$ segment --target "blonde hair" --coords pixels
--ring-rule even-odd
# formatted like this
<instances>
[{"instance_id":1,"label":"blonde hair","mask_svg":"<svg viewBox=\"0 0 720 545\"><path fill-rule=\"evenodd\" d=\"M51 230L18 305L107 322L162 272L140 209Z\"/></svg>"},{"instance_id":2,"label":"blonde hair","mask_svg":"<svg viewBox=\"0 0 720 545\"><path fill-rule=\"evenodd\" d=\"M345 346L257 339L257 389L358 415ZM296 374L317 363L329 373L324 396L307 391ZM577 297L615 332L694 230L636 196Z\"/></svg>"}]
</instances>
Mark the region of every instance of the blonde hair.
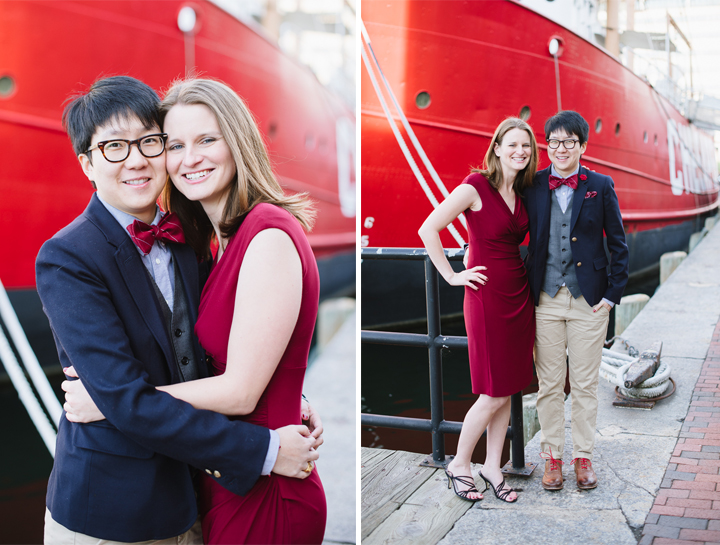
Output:
<instances>
[{"instance_id":1,"label":"blonde hair","mask_svg":"<svg viewBox=\"0 0 720 545\"><path fill-rule=\"evenodd\" d=\"M295 216L306 230L311 230L316 214L306 193L286 195L273 174L266 148L254 117L242 99L228 86L222 82L210 79L190 78L174 82L160 104L160 116L163 123L168 112L174 105L204 105L212 111L216 118L223 137L230 150L236 166L236 175L231 183L220 226L223 237L230 237L237 231L245 216L259 203L269 203L282 207ZM210 258L210 245L214 236L214 230L200 203L190 201L171 183L167 183L162 195L163 207L177 213L186 231L186 240L202 258Z\"/></svg>"},{"instance_id":2,"label":"blonde hair","mask_svg":"<svg viewBox=\"0 0 720 545\"><path fill-rule=\"evenodd\" d=\"M495 145L502 145L503 138L510 130L521 129L528 133L531 143L532 152L527 166L517 174L512 188L520 195L524 189L532 185L537 170L538 160L538 151L536 139L532 129L524 120L516 117L508 117L496 129L485 156L482 169L474 168L470 171L484 175L495 189L499 189L503 179L502 165L499 158L495 153Z\"/></svg>"}]
</instances>

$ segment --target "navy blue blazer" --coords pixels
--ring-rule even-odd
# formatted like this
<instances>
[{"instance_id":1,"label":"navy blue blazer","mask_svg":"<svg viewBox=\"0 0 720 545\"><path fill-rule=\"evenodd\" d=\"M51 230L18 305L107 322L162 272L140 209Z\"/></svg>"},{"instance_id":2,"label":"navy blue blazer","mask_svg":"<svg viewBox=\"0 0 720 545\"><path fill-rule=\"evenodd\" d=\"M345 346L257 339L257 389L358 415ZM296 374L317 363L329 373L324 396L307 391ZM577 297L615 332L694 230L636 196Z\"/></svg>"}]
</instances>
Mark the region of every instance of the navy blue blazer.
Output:
<instances>
[{"instance_id":1,"label":"navy blue blazer","mask_svg":"<svg viewBox=\"0 0 720 545\"><path fill-rule=\"evenodd\" d=\"M615 303L619 303L628 280L629 255L619 205L612 178L590 170L581 165L579 175L584 175L587 179L578 179L578 186L573 194L570 230L572 252L576 274L582 294L588 304L594 306L604 298ZM549 188L550 167L537 172L532 186L524 191L524 199L529 219L529 236L528 253L525 260L530 285L537 307L544 280L548 251L550 216L553 193ZM603 231L607 239L607 247L610 254L609 262L605 251Z\"/></svg>"},{"instance_id":2,"label":"navy blue blazer","mask_svg":"<svg viewBox=\"0 0 720 545\"><path fill-rule=\"evenodd\" d=\"M37 288L52 329L63 368L73 364L91 396L107 420L86 424L70 423L63 415L59 427L55 460L48 487L47 505L54 519L68 529L104 539L127 542L162 539L182 534L196 521L197 509L190 466L213 472L220 485L243 496L259 478L269 444L269 430L208 411L199 410L153 387L181 381L169 335L149 275L130 237L94 194L85 212L43 245L36 261ZM194 323L199 301L199 269L194 252L187 245L171 245L173 256L178 265ZM196 339L195 348L201 372L207 374L203 352Z\"/></svg>"}]
</instances>

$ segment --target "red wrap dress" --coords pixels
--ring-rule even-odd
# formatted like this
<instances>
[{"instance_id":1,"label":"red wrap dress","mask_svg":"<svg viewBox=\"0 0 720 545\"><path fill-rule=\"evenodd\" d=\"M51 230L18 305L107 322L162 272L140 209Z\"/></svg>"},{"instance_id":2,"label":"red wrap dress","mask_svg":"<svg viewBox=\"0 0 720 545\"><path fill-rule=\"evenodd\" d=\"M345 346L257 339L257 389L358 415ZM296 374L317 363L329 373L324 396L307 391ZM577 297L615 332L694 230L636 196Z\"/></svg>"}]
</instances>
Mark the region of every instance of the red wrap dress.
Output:
<instances>
[{"instance_id":1,"label":"red wrap dress","mask_svg":"<svg viewBox=\"0 0 720 545\"><path fill-rule=\"evenodd\" d=\"M268 204L258 204L247 216L236 233L229 241L222 259L214 266L202 293L196 332L201 343L207 352L215 375L225 372L229 336L233 317L238 276L246 250L256 234L265 229L281 229L290 236L299 254L302 266L302 300L298 319L289 343L275 372L252 413L238 418L271 429L301 423L301 397L309 350L318 310L319 278L316 261L301 225L291 214L279 207ZM262 476L248 494L242 497L229 492L203 473L200 491L200 511L203 518L203 535L206 544L251 543L321 543L324 535L326 516L326 501L323 488L316 467L310 476L303 480L276 475Z\"/></svg>"},{"instance_id":2,"label":"red wrap dress","mask_svg":"<svg viewBox=\"0 0 720 545\"><path fill-rule=\"evenodd\" d=\"M476 188L482 202L480 211L465 210L470 241L468 268L481 265L488 268L482 272L489 280L476 291L466 286L464 301L464 316L467 330L472 389L473 393L497 397L507 396L518 392L529 385L533 378L532 353L535 336L534 305L519 247L528 231L528 216L520 197L516 195L515 208L512 212L503 198L482 174L473 173L462 182Z\"/></svg>"}]
</instances>

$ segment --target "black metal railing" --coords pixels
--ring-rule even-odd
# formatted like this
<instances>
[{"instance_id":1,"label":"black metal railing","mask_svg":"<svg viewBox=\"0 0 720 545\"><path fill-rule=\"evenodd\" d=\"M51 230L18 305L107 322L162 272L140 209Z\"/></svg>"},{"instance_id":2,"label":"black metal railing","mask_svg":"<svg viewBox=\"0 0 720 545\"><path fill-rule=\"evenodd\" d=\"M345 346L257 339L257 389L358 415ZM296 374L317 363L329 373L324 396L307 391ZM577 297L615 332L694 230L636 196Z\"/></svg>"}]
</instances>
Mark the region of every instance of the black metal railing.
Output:
<instances>
[{"instance_id":1,"label":"black metal railing","mask_svg":"<svg viewBox=\"0 0 720 545\"><path fill-rule=\"evenodd\" d=\"M442 374L442 349L468 349L467 336L445 336L441 335L439 283L439 274L424 249L400 248L363 248L361 254L362 260L400 260L423 261L426 281L427 335L396 332L386 332L361 330L361 343L418 347L428 347L431 399L431 419L425 419L362 413L361 418L362 425L432 432L432 459L428 458L423 464L441 468L446 462L444 434L449 433L460 434L462 422L444 421L444 408ZM526 474L534 468L534 464L525 464L524 453L522 392L511 395L511 420L506 437L511 438L511 452L512 466L504 468L506 472ZM446 251L446 255L450 261L462 261L464 254L462 250Z\"/></svg>"}]
</instances>

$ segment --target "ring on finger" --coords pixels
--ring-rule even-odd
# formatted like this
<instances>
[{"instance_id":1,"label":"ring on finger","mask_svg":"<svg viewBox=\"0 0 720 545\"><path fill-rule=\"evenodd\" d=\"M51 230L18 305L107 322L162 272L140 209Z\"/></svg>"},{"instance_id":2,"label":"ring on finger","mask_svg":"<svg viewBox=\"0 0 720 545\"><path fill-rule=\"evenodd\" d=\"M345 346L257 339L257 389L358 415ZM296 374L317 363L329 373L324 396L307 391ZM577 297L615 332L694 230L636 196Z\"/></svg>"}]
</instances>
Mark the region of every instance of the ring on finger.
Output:
<instances>
[{"instance_id":1,"label":"ring on finger","mask_svg":"<svg viewBox=\"0 0 720 545\"><path fill-rule=\"evenodd\" d=\"M310 473L312 471L313 467L313 463L312 461L308 461L307 463L307 467L305 469L301 470L306 473Z\"/></svg>"}]
</instances>

